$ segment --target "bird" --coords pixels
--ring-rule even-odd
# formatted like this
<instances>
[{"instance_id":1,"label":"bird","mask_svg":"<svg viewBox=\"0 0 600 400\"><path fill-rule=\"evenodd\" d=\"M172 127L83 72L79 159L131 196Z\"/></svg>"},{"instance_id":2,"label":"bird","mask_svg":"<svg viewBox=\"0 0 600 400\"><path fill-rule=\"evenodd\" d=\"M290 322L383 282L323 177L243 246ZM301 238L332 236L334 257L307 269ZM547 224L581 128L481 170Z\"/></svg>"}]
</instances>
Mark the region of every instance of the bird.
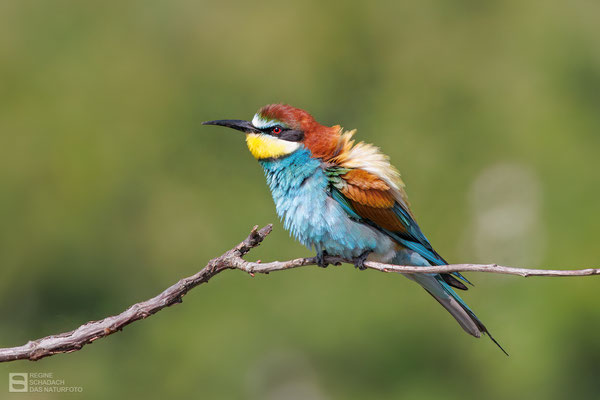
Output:
<instances>
[{"instance_id":1,"label":"bird","mask_svg":"<svg viewBox=\"0 0 600 400\"><path fill-rule=\"evenodd\" d=\"M326 256L337 256L352 261L360 270L366 269L365 261L414 266L436 266L448 264L434 249L420 228L410 207L403 182L397 169L391 165L389 158L375 145L354 141L355 130L346 131L339 125L328 126L320 124L305 110L277 102L260 108L251 121L231 119L206 121L202 125L213 125L231 128L243 132L249 151L262 167L275 204L276 211L286 229L295 239L316 252L317 265L327 267ZM403 275L419 284L447 310L467 333L479 339L484 333L507 355L505 351L471 309L461 298L454 289L467 290L466 284L472 284L461 274L456 272L441 274L407 274Z\"/></svg>"}]
</instances>

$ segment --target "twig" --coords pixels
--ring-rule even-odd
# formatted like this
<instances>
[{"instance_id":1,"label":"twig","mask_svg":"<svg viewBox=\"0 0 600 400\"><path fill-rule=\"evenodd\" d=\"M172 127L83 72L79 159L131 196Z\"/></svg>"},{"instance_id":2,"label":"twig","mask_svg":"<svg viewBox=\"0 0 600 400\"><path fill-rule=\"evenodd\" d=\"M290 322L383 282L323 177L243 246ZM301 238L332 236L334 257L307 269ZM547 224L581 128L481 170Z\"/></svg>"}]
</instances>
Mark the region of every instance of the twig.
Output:
<instances>
[{"instance_id":1,"label":"twig","mask_svg":"<svg viewBox=\"0 0 600 400\"><path fill-rule=\"evenodd\" d=\"M253 275L257 273L267 274L270 272L286 270L299 267L318 264L315 257L265 263L245 261L242 257L253 248L257 247L272 230L272 225L268 225L259 230L256 225L245 240L219 257L210 260L206 266L196 274L181 280L153 298L133 305L120 314L84 324L72 331L40 338L18 347L0 349L0 362L5 362L24 359L34 361L56 354L77 351L87 344L121 330L129 324L152 315L166 307L182 302L182 297L191 289L206 282L214 276L227 269L238 269ZM578 270L547 270L516 268L501 266L494 264L485 265L475 264L460 264L428 267L400 266L367 261L363 264L369 268L384 272L396 272L405 274L420 273L442 273L471 271L526 276L577 276L600 275L600 268ZM337 257L326 257L325 261L331 264L339 264L352 261Z\"/></svg>"}]
</instances>

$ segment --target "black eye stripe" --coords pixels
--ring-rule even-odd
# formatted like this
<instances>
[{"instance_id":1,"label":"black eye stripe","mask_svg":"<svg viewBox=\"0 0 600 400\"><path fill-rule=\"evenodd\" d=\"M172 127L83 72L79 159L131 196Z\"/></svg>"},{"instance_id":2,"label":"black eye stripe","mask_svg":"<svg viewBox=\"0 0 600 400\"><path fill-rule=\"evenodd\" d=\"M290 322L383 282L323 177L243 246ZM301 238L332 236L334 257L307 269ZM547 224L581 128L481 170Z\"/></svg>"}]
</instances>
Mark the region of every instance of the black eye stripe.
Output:
<instances>
[{"instance_id":1,"label":"black eye stripe","mask_svg":"<svg viewBox=\"0 0 600 400\"><path fill-rule=\"evenodd\" d=\"M261 129L263 133L276 137L283 140L294 142L298 142L303 140L304 136L304 132L300 130L294 130L283 127L279 125L275 125L270 127ZM281 132L276 135L273 133L273 129L280 128Z\"/></svg>"},{"instance_id":2,"label":"black eye stripe","mask_svg":"<svg viewBox=\"0 0 600 400\"><path fill-rule=\"evenodd\" d=\"M294 142L298 142L303 140L304 136L304 132L299 130L285 130L280 133L279 138L285 140Z\"/></svg>"},{"instance_id":3,"label":"black eye stripe","mask_svg":"<svg viewBox=\"0 0 600 400\"><path fill-rule=\"evenodd\" d=\"M264 128L262 128L261 131L267 134L272 134L272 133L275 128L279 128L282 132L286 130L288 130L287 129L280 125L274 125Z\"/></svg>"}]
</instances>

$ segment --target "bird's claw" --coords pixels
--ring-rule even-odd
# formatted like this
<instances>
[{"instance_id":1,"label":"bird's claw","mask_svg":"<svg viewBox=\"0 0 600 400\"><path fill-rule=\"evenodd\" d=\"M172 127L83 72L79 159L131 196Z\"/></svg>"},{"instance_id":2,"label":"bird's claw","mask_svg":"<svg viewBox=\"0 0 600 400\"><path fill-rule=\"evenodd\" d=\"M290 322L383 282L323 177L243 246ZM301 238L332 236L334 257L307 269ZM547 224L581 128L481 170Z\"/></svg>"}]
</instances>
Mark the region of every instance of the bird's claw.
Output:
<instances>
[{"instance_id":1,"label":"bird's claw","mask_svg":"<svg viewBox=\"0 0 600 400\"><path fill-rule=\"evenodd\" d=\"M330 264L325 261L325 256L327 256L327 252L326 251L322 251L317 253L316 258L317 265L322 268L325 268Z\"/></svg>"},{"instance_id":2,"label":"bird's claw","mask_svg":"<svg viewBox=\"0 0 600 400\"><path fill-rule=\"evenodd\" d=\"M354 265L357 268L362 271L362 270L366 270L367 268L364 264L368 256L372 251L368 250L367 250L357 257L353 259Z\"/></svg>"}]
</instances>

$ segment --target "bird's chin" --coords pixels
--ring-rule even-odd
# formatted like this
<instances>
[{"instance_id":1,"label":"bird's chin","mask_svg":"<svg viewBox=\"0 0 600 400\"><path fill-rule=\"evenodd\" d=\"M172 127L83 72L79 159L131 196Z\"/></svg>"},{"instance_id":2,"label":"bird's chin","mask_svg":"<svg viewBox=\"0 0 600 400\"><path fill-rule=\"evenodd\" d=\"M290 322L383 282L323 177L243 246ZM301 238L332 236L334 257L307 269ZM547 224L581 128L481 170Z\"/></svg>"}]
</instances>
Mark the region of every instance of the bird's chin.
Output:
<instances>
[{"instance_id":1,"label":"bird's chin","mask_svg":"<svg viewBox=\"0 0 600 400\"><path fill-rule=\"evenodd\" d=\"M289 155L298 149L301 145L297 142L283 140L266 134L248 133L246 136L246 141L248 148L253 156L258 160L269 159L277 159Z\"/></svg>"}]
</instances>

